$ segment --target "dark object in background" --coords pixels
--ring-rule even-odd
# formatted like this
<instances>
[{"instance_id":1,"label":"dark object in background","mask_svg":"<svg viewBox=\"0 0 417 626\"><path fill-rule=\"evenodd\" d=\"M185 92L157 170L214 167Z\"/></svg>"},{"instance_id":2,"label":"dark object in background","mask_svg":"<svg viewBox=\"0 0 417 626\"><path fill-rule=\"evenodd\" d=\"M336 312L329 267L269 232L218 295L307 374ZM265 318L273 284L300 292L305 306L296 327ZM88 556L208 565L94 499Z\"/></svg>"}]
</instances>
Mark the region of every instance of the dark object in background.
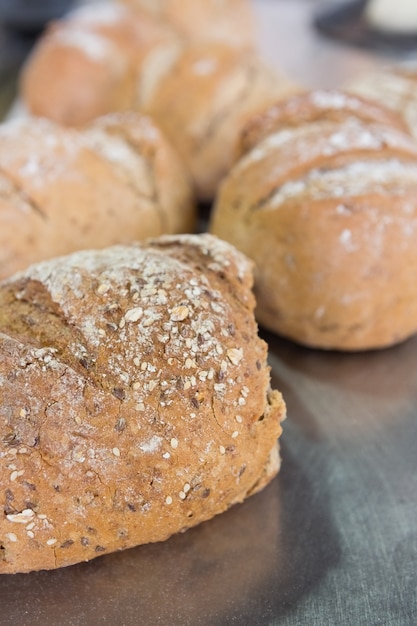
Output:
<instances>
[{"instance_id":1,"label":"dark object in background","mask_svg":"<svg viewBox=\"0 0 417 626\"><path fill-rule=\"evenodd\" d=\"M417 48L417 33L413 34L404 34L381 32L374 29L367 23L364 14L364 9L366 4L366 0L358 0L322 11L315 18L314 23L317 29L323 34L348 44L377 51L396 52L400 53L410 51Z\"/></svg>"},{"instance_id":2,"label":"dark object in background","mask_svg":"<svg viewBox=\"0 0 417 626\"><path fill-rule=\"evenodd\" d=\"M39 32L49 20L59 18L74 4L74 0L0 0L0 21L4 27L29 34L34 34Z\"/></svg>"},{"instance_id":3,"label":"dark object in background","mask_svg":"<svg viewBox=\"0 0 417 626\"><path fill-rule=\"evenodd\" d=\"M17 75L24 60L30 51L35 41L37 35L41 32L48 21L61 17L74 4L74 0L0 0L0 121L8 111L16 96L16 87Z\"/></svg>"}]
</instances>

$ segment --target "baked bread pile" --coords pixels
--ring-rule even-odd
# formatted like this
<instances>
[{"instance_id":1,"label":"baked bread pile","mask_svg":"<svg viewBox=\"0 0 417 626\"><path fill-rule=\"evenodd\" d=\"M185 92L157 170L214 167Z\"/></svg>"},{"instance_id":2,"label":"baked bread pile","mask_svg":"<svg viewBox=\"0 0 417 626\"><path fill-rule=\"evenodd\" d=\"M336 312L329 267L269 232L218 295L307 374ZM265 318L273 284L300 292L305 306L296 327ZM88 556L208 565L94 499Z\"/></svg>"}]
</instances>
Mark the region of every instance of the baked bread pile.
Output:
<instances>
[{"instance_id":1,"label":"baked bread pile","mask_svg":"<svg viewBox=\"0 0 417 626\"><path fill-rule=\"evenodd\" d=\"M414 121L407 106L411 91L385 106L343 91L300 92L299 86L267 69L255 50L250 10L247 1L127 0L80 9L50 27L33 52L22 74L21 96L32 115L0 126L0 277L10 277L0 283L0 517L0 574L56 568L143 543L159 541L215 515L263 488L279 470L278 440L286 408L280 394L271 390L266 344L258 337L255 318L268 329L312 347L361 351L391 345L417 332L417 246L417 145L409 131ZM216 198L210 226L213 235L186 235L195 228L194 193L204 202ZM256 307L252 291L252 264L254 260Z\"/></svg>"},{"instance_id":2,"label":"baked bread pile","mask_svg":"<svg viewBox=\"0 0 417 626\"><path fill-rule=\"evenodd\" d=\"M177 45L177 37L172 29L164 25L145 12L134 13L121 5L103 3L96 5L80 7L63 19L50 24L30 55L22 71L20 81L20 96L27 109L34 115L45 117L65 125L80 126L99 116L113 112L133 109L136 97L138 75L151 52L163 48Z\"/></svg>"},{"instance_id":3,"label":"baked bread pile","mask_svg":"<svg viewBox=\"0 0 417 626\"><path fill-rule=\"evenodd\" d=\"M34 262L84 248L97 247L101 248L116 243L126 243L165 233L188 232L194 228L195 208L190 178L177 155L150 119L133 112L113 114L97 119L82 131L63 127L44 119L16 119L0 126L0 279Z\"/></svg>"},{"instance_id":4,"label":"baked bread pile","mask_svg":"<svg viewBox=\"0 0 417 626\"><path fill-rule=\"evenodd\" d=\"M13 276L0 283L0 497L0 573L14 573L65 566L142 543L159 541L215 515L263 488L279 471L278 439L286 408L279 393L271 390L266 344L258 338L252 291L252 264L240 253L211 235L178 235L149 240L149 236L193 231L195 220L193 179L200 197L210 198L232 161L243 119L277 97L276 80L247 43L252 36L247 2L231 1L218 8L221 26L211 43L190 43L185 24L178 25L166 13L132 10L122 5L100 5L81 9L50 27L31 56L21 76L21 97L32 115L0 126L0 277ZM238 13L247 27L229 45L221 43ZM163 129L178 147L178 154L163 134ZM207 17L216 7L207 2Z\"/></svg>"},{"instance_id":5,"label":"baked bread pile","mask_svg":"<svg viewBox=\"0 0 417 626\"><path fill-rule=\"evenodd\" d=\"M78 10L59 22L52 24L35 48L22 73L21 96L26 107L32 114L44 116L62 124L81 125L98 115L117 110L141 110L154 117L190 169L200 200L212 200L219 182L233 163L236 145L241 127L250 116L298 89L293 82L272 72L256 53L252 30L247 25L251 24L249 5L243 0L192 2L183 0L179 2L151 3L152 11L129 9L125 6L100 4ZM196 22L205 33L203 15L212 25L207 36L189 37L190 26L183 23L194 19L195 11L200 17ZM227 34L232 31L246 36L229 41ZM241 20L245 24L239 29Z\"/></svg>"},{"instance_id":6,"label":"baked bread pile","mask_svg":"<svg viewBox=\"0 0 417 626\"><path fill-rule=\"evenodd\" d=\"M279 470L277 442L285 409L280 393L271 390L266 344L258 338L254 314L251 265L242 254L208 234L159 237L142 245L119 246L100 251L86 251L37 264L0 285L0 378L1 400L0 441L0 495L2 511L0 518L0 573L58 568L141 543L158 541L209 518L261 489Z\"/></svg>"},{"instance_id":7,"label":"baked bread pile","mask_svg":"<svg viewBox=\"0 0 417 626\"><path fill-rule=\"evenodd\" d=\"M252 122L244 137L245 154L223 182L213 214L211 231L233 244L255 261L255 291L257 299L257 319L266 327L306 345L329 349L358 350L383 347L401 341L417 331L417 289L415 278L417 255L415 240L417 230L417 146L414 140L402 130L402 120L395 121L392 114L358 98L338 92L317 91L297 97L274 107Z\"/></svg>"}]
</instances>

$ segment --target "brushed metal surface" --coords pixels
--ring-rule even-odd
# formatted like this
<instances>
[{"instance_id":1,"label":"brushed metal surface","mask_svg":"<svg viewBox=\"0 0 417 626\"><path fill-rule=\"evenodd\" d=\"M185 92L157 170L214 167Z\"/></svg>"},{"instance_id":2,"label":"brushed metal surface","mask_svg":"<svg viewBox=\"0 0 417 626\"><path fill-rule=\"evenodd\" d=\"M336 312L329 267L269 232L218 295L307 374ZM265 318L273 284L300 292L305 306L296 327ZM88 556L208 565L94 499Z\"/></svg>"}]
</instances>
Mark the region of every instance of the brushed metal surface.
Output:
<instances>
[{"instance_id":1,"label":"brushed metal surface","mask_svg":"<svg viewBox=\"0 0 417 626\"><path fill-rule=\"evenodd\" d=\"M282 439L283 466L279 475L265 491L209 522L160 544L143 546L57 571L0 577L0 623L24 626L145 625L178 626L415 626L417 616L417 337L391 349L360 354L329 353L306 349L267 333L263 334L270 347L273 384L283 392L289 409ZM276 2L266 0L257 3L266 56L314 85L329 85L350 77L350 73L381 60L320 39L309 26L314 3L291 0Z\"/></svg>"}]
</instances>

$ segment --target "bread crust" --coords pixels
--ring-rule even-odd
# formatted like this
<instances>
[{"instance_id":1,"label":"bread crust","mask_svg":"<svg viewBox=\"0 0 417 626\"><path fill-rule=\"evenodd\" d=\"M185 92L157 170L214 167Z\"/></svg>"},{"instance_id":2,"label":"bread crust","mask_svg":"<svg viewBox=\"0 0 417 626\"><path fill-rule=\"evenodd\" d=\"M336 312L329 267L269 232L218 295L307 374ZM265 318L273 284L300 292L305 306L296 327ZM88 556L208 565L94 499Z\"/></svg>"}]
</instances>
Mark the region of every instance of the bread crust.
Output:
<instances>
[{"instance_id":1,"label":"bread crust","mask_svg":"<svg viewBox=\"0 0 417 626\"><path fill-rule=\"evenodd\" d=\"M19 81L20 95L27 109L34 115L45 117L61 124L72 126L82 126L95 118L109 113L133 109L136 98L137 83L142 66L151 50L161 45L172 44L178 37L171 28L152 17L148 12L133 11L124 6L102 3L89 7L83 7L72 12L64 19L51 23L44 34L39 40L24 66Z\"/></svg>"},{"instance_id":2,"label":"bread crust","mask_svg":"<svg viewBox=\"0 0 417 626\"><path fill-rule=\"evenodd\" d=\"M229 241L255 261L255 291L258 305L256 313L259 322L269 329L307 345L329 349L360 350L389 346L406 338L417 331L417 292L414 279L417 257L414 240L417 223L417 145L409 136L393 125L366 122L370 107L356 116L349 106L344 119L340 111L326 115L303 115L299 121L295 113L290 124L278 125L277 130L265 136L262 123L253 135L262 138L236 165L223 183L215 208L210 229L215 234ZM302 110L312 101L312 94L305 94ZM281 108L286 111L285 118L292 107L288 103Z\"/></svg>"},{"instance_id":3,"label":"bread crust","mask_svg":"<svg viewBox=\"0 0 417 626\"><path fill-rule=\"evenodd\" d=\"M1 395L0 448L0 515L1 573L10 573L60 567L142 543L158 541L216 515L264 486L278 472L277 440L286 408L279 393L271 390L266 344L258 338L253 313L251 263L228 245L208 235L153 239L145 244L83 252L38 264L0 285L0 391Z\"/></svg>"},{"instance_id":4,"label":"bread crust","mask_svg":"<svg viewBox=\"0 0 417 626\"><path fill-rule=\"evenodd\" d=\"M146 4L147 11L137 12L120 5L110 8L117 13L113 21L106 15L106 5L98 5L96 14L87 7L52 25L39 42L22 72L21 96L29 111L68 126L80 126L101 115L114 111L139 110L152 116L181 155L192 176L199 199L206 201L213 199L219 183L236 159L237 141L242 127L250 117L279 99L300 90L285 75L279 75L266 66L251 46L233 46L234 39L226 34L231 30L239 34L239 20L248 21L248 4L241 0L195 2L186 0ZM187 22L194 25L213 21L213 36L189 38Z\"/></svg>"},{"instance_id":5,"label":"bread crust","mask_svg":"<svg viewBox=\"0 0 417 626\"><path fill-rule=\"evenodd\" d=\"M20 95L27 109L34 115L42 116L64 125L81 126L95 118L115 111L136 110L142 100L137 95L143 90L142 74L153 73L153 66L149 72L146 67L153 62L154 57L169 54L178 47L187 46L188 42L212 40L240 49L254 47L254 21L249 3L244 0L230 0L221 4L208 0L201 2L172 0L167 3L129 2L112 5L104 3L75 10L64 19L51 23L27 60L20 77Z\"/></svg>"},{"instance_id":6,"label":"bread crust","mask_svg":"<svg viewBox=\"0 0 417 626\"><path fill-rule=\"evenodd\" d=\"M148 99L142 103L143 110L153 117L182 156L194 179L198 197L202 200L212 200L221 181L235 161L240 133L248 119L277 100L297 91L298 87L284 77L274 74L253 51L238 51L224 44L210 42L189 46L178 53L165 68Z\"/></svg>"},{"instance_id":7,"label":"bread crust","mask_svg":"<svg viewBox=\"0 0 417 626\"><path fill-rule=\"evenodd\" d=\"M100 118L82 131L64 128L42 119L16 120L0 126L0 183L2 190L0 197L0 277L5 277L34 262L83 248L102 247L116 243L124 243L164 233L186 232L194 228L195 212L191 182L178 156L151 120L136 113L121 113Z\"/></svg>"},{"instance_id":8,"label":"bread crust","mask_svg":"<svg viewBox=\"0 0 417 626\"><path fill-rule=\"evenodd\" d=\"M338 90L314 90L314 91L297 94L290 98L283 99L250 119L242 131L240 145L240 155L244 154L270 135L284 129L320 121L342 123L351 119L357 119L367 123L376 123L395 127L402 131L407 132L407 126L401 116L391 110L363 97Z\"/></svg>"}]
</instances>

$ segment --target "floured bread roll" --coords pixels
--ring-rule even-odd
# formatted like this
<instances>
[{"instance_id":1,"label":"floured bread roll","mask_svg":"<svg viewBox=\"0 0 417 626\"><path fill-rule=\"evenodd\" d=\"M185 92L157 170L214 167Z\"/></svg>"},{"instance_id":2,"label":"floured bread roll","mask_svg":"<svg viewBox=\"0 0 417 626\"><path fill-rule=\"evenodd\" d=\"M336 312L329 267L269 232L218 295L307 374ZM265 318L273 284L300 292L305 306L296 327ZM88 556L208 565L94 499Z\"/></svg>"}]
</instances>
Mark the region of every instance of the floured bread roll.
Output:
<instances>
[{"instance_id":1,"label":"floured bread roll","mask_svg":"<svg viewBox=\"0 0 417 626\"><path fill-rule=\"evenodd\" d=\"M125 4L148 11L160 20L165 21L187 39L193 41L200 41L209 40L226 42L230 45L239 47L246 46L253 47L255 42L255 36L254 29L255 19L249 0L128 0L122 0Z\"/></svg>"},{"instance_id":2,"label":"floured bread roll","mask_svg":"<svg viewBox=\"0 0 417 626\"><path fill-rule=\"evenodd\" d=\"M38 42L23 69L20 82L20 95L26 107L32 114L43 116L65 125L81 125L99 116L112 112L132 109L136 98L137 78L149 54L159 49L178 45L177 37L171 29L153 18L149 13L130 10L123 6L103 2L74 10L64 19L52 23Z\"/></svg>"},{"instance_id":3,"label":"floured bread roll","mask_svg":"<svg viewBox=\"0 0 417 626\"><path fill-rule=\"evenodd\" d=\"M338 90L316 90L309 93L302 93L277 103L250 120L243 129L240 138L239 152L241 156L248 152L256 145L271 135L285 128L289 129L312 123L323 122L343 123L349 120L359 120L366 123L375 123L393 126L402 131L407 132L407 127L400 115L374 101L363 98L357 95L351 95Z\"/></svg>"},{"instance_id":4,"label":"floured bread roll","mask_svg":"<svg viewBox=\"0 0 417 626\"><path fill-rule=\"evenodd\" d=\"M417 249L415 243L417 232L417 145L411 138L393 125L382 123L386 114L358 99L335 92L313 92L274 107L246 130L249 151L236 165L223 183L215 208L211 226L212 232L231 242L256 262L255 287L258 320L269 329L311 346L349 350L376 348L399 342L417 331ZM262 129L263 119L269 133L265 136Z\"/></svg>"},{"instance_id":5,"label":"floured bread roll","mask_svg":"<svg viewBox=\"0 0 417 626\"><path fill-rule=\"evenodd\" d=\"M218 43L203 43L188 47L165 60L160 67L154 65L151 69L152 87L148 70L142 73L141 80L145 88L139 91L139 106L154 118L178 150L192 174L199 198L203 200L210 200L215 194L218 184L233 164L236 154L236 144L242 128L247 119L276 100L298 90L290 81L273 73L253 51L239 51L227 45Z\"/></svg>"},{"instance_id":6,"label":"floured bread roll","mask_svg":"<svg viewBox=\"0 0 417 626\"><path fill-rule=\"evenodd\" d=\"M2 416L0 423L0 496L3 510L0 520L0 572L9 573L60 567L147 542L160 541L217 514L264 487L279 470L277 441L286 409L279 393L271 390L266 344L258 338L253 312L251 263L232 247L208 235L153 239L142 246L119 246L99 251L85 251L37 264L0 285L0 387Z\"/></svg>"},{"instance_id":7,"label":"floured bread roll","mask_svg":"<svg viewBox=\"0 0 417 626\"><path fill-rule=\"evenodd\" d=\"M407 63L385 66L363 75L350 82L347 86L349 92L371 99L393 110L402 117L410 133L417 138L417 61L408 61Z\"/></svg>"},{"instance_id":8,"label":"floured bread roll","mask_svg":"<svg viewBox=\"0 0 417 626\"><path fill-rule=\"evenodd\" d=\"M0 125L0 277L8 276L34 262L87 247L103 247L167 233L187 232L194 227L195 209L190 180L179 158L151 120L138 114L120 113L101 118L83 131L65 128L43 119L19 119Z\"/></svg>"}]
</instances>

